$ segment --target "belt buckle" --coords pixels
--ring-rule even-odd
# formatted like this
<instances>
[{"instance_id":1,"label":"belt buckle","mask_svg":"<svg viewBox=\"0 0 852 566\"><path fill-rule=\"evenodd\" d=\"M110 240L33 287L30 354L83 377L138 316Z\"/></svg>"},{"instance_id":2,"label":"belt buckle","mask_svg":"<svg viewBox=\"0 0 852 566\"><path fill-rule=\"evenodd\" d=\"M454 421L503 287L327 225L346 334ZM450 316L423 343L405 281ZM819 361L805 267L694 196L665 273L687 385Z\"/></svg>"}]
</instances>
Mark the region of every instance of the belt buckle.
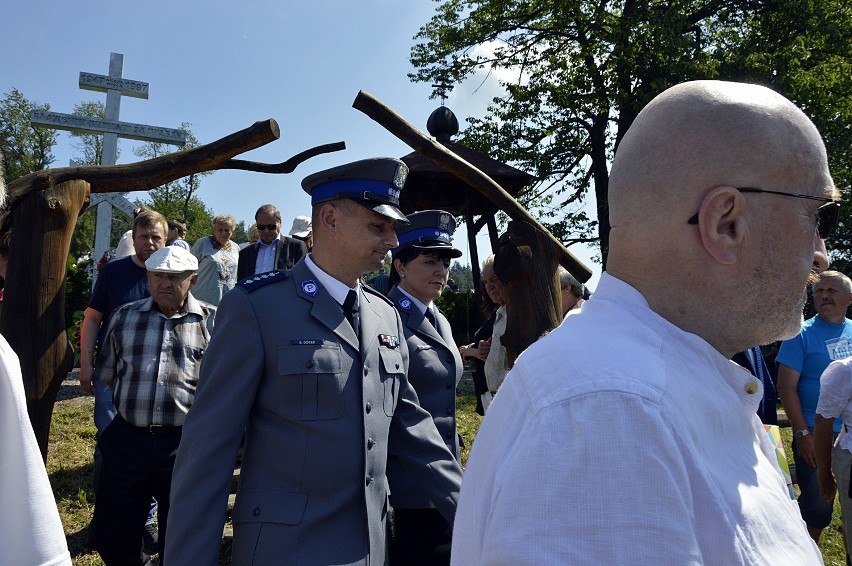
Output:
<instances>
[{"instance_id":1,"label":"belt buckle","mask_svg":"<svg viewBox=\"0 0 852 566\"><path fill-rule=\"evenodd\" d=\"M161 424L152 424L147 427L148 432L153 435L157 435L162 434L165 430L165 426Z\"/></svg>"}]
</instances>

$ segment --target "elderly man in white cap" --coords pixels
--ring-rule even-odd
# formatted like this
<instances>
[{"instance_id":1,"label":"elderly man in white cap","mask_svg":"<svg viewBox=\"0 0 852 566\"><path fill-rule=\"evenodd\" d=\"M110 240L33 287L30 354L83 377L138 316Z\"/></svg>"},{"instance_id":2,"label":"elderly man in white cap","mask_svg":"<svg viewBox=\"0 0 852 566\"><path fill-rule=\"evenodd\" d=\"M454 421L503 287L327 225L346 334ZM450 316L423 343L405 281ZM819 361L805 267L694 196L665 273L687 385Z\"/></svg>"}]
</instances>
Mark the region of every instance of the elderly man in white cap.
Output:
<instances>
[{"instance_id":1,"label":"elderly man in white cap","mask_svg":"<svg viewBox=\"0 0 852 566\"><path fill-rule=\"evenodd\" d=\"M210 339L216 308L193 297L189 290L197 280L198 262L191 252L172 246L159 249L145 261L151 297L123 305L113 313L96 367L96 377L112 388L117 416L98 438L98 446L103 455L103 466L97 491L93 525L95 546L106 564L129 565L144 564L148 558L142 553L142 535L151 496L159 501L160 549L161 564L168 518L171 476L185 418L194 398L201 360Z\"/></svg>"}]
</instances>

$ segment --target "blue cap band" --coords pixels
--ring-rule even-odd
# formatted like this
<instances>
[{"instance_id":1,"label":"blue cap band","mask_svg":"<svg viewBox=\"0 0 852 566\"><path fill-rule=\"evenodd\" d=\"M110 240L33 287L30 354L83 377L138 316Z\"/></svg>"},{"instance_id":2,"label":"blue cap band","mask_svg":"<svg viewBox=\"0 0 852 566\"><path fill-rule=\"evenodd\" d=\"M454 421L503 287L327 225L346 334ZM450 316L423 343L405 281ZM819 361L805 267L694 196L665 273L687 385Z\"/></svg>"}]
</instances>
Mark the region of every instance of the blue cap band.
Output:
<instances>
[{"instance_id":1,"label":"blue cap band","mask_svg":"<svg viewBox=\"0 0 852 566\"><path fill-rule=\"evenodd\" d=\"M425 243L439 241L451 245L451 238L449 232L438 230L434 228L425 228L410 231L398 236L399 245L391 251L395 252L407 245L422 239Z\"/></svg>"},{"instance_id":2,"label":"blue cap band","mask_svg":"<svg viewBox=\"0 0 852 566\"><path fill-rule=\"evenodd\" d=\"M383 181L359 179L338 179L326 182L316 186L311 192L311 203L314 204L336 198L360 198L364 200L373 200L398 206L400 189L391 184Z\"/></svg>"}]
</instances>

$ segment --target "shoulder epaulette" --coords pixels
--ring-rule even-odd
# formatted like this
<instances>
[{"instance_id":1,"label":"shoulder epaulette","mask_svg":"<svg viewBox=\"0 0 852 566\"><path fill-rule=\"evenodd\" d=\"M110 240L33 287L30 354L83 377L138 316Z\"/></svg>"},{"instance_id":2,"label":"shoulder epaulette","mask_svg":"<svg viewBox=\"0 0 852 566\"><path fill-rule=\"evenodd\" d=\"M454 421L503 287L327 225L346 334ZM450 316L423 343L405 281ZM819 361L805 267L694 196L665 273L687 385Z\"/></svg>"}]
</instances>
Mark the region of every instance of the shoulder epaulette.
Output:
<instances>
[{"instance_id":1,"label":"shoulder epaulette","mask_svg":"<svg viewBox=\"0 0 852 566\"><path fill-rule=\"evenodd\" d=\"M267 285L284 280L289 277L289 271L282 269L263 273L248 277L238 282L237 286L242 288L248 293L252 292Z\"/></svg>"},{"instance_id":2,"label":"shoulder epaulette","mask_svg":"<svg viewBox=\"0 0 852 566\"><path fill-rule=\"evenodd\" d=\"M378 297L385 301L388 304L393 307L394 303L385 295L369 286L369 285L362 284L361 287L365 293Z\"/></svg>"}]
</instances>

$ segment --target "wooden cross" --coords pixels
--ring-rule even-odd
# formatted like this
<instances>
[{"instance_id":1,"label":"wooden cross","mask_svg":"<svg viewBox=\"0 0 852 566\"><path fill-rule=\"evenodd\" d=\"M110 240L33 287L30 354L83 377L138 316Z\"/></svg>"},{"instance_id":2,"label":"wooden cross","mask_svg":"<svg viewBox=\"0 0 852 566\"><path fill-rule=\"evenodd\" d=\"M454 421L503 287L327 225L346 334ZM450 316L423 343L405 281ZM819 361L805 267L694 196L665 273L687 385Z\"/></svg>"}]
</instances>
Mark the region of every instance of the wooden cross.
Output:
<instances>
[{"instance_id":1,"label":"wooden cross","mask_svg":"<svg viewBox=\"0 0 852 566\"><path fill-rule=\"evenodd\" d=\"M117 156L117 142L119 137L182 146L186 144L186 133L181 130L119 121L119 115L121 96L127 96L148 99L149 83L122 78L123 70L123 54L110 53L109 76L80 72L79 85L81 89L105 92L107 96L104 119L52 112L35 111L31 113L31 121L33 125L81 133L103 134L103 147L101 165L115 165ZM118 202L122 203L121 209L132 208L129 202L119 195L113 198L104 198L97 205L96 238L92 257L95 266L110 246L110 238L112 219L112 207Z\"/></svg>"}]
</instances>

